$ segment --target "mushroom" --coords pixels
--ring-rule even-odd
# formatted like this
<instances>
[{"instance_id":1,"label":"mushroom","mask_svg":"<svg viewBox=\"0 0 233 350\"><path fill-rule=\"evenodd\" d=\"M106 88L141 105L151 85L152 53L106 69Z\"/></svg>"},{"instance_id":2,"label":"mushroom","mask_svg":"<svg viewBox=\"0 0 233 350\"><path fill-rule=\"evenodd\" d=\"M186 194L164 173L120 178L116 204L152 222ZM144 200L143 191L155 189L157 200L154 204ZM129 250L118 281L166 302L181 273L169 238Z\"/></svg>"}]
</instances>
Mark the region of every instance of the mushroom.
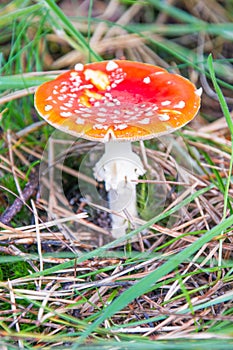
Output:
<instances>
[{"instance_id":1,"label":"mushroom","mask_svg":"<svg viewBox=\"0 0 233 350\"><path fill-rule=\"evenodd\" d=\"M105 186L108 193L110 209L118 212L122 215L112 215L112 232L114 237L118 237L124 234L128 225L127 215L132 216L137 216L136 201L136 184L135 180L146 172L138 155L132 151L131 141L150 139L157 136L161 136L172 132L183 126L193 119L200 107L200 91L188 80L179 75L170 73L162 68L148 64L123 60L110 60L83 65L79 63L72 69L58 76L55 80L45 83L38 87L35 94L35 106L39 114L51 125L69 134L89 140L98 141L105 144L105 153L95 166L94 175L98 181L105 181Z\"/></svg>"}]
</instances>

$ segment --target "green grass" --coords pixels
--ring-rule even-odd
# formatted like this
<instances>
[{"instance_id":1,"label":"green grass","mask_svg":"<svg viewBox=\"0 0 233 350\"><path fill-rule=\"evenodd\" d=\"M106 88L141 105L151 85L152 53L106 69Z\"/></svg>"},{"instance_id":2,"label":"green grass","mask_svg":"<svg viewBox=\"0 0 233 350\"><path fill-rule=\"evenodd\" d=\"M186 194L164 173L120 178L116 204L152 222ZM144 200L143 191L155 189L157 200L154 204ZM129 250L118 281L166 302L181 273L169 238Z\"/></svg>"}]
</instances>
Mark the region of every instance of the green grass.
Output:
<instances>
[{"instance_id":1,"label":"green grass","mask_svg":"<svg viewBox=\"0 0 233 350\"><path fill-rule=\"evenodd\" d=\"M157 184L142 182L138 187L138 207L141 214L140 226L123 237L113 241L110 236L97 231L89 225L81 226L70 207L63 206L58 188L54 196L56 207L52 218L47 218L48 205L42 201L38 190L11 221L8 231L2 224L0 235L0 345L10 349L19 348L34 349L39 347L61 349L67 346L72 349L92 348L113 349L197 349L203 348L224 349L232 347L233 293L232 231L233 221L232 208L233 124L230 110L232 103L232 59L228 54L232 48L232 4L226 0L221 8L216 7L215 17L211 7L207 18L201 12L199 16L182 1L180 8L157 0L139 1L120 1L118 9L110 18L95 17L96 3L92 0L85 15L78 12L70 17L52 0L32 2L15 0L0 6L0 110L1 114L0 167L0 215L19 197L18 186L23 189L41 162L44 150L51 151L47 142L54 131L51 127L37 123L41 120L34 109L32 89L27 96L27 90L53 78L62 70L72 67L77 59L84 63L122 56L131 59L162 65L171 71L181 73L195 82L198 88L201 84L200 76L205 76L215 95L215 101L204 93L200 119L174 136L174 146L170 150L167 140L150 140L145 142L149 164L153 170L144 177L152 181L160 179L173 182L166 189L166 197L162 211L158 213L155 199ZM118 23L114 16L126 14L137 4L143 7L132 19ZM76 170L69 161L62 175L67 183L74 183L77 179L72 172L66 175L66 171ZM81 160L90 149L90 144L78 141L76 148ZM225 118L226 128L222 119L221 130L199 132L198 128L213 126L221 117ZM90 46L100 24L107 26L96 45ZM97 202L83 207L95 216ZM200 36L205 32L206 46L200 54ZM109 43L108 34L115 45L122 36L126 39L113 49ZM35 222L35 207L41 224L48 223L39 229ZM140 42L132 46L130 35L136 35ZM57 164L63 164L62 155L58 153ZM162 23L155 22L160 15L164 16ZM15 93L23 94L15 99ZM212 18L219 18L217 24ZM116 31L112 38L111 30ZM142 231L141 240L137 238ZM188 180L183 176L188 173Z\"/></svg>"}]
</instances>

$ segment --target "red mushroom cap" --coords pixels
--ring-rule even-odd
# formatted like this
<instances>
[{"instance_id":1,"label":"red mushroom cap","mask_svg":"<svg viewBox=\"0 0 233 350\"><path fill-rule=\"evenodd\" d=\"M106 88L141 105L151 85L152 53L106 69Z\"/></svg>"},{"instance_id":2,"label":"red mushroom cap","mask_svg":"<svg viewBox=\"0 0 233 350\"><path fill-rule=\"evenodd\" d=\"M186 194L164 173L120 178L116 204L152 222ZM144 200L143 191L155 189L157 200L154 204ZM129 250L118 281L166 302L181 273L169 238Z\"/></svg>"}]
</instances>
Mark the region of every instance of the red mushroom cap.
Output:
<instances>
[{"instance_id":1,"label":"red mushroom cap","mask_svg":"<svg viewBox=\"0 0 233 350\"><path fill-rule=\"evenodd\" d=\"M160 136L174 131L192 120L199 110L200 104L200 95L193 84L186 79L178 75L170 73L159 67L147 64L122 60L112 60L83 65L78 63L74 69L63 73L54 80L43 84L35 92L35 106L39 114L51 125L75 136L91 140L106 142L111 139L132 141Z\"/></svg>"}]
</instances>

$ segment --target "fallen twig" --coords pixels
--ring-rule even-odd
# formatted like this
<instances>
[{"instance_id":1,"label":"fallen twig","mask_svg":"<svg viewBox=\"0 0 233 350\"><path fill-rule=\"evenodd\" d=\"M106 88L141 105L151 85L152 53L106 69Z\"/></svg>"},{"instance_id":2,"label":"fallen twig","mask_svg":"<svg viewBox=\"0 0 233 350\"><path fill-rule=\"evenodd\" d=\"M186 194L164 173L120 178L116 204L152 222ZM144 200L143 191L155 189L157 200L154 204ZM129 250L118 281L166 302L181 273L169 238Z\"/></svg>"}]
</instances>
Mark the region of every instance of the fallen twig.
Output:
<instances>
[{"instance_id":1,"label":"fallen twig","mask_svg":"<svg viewBox=\"0 0 233 350\"><path fill-rule=\"evenodd\" d=\"M22 192L22 199L18 197L15 200L11 206L5 210L5 211L0 217L0 222L1 222L6 225L10 225L9 224L14 217L22 208L22 207L28 199L32 197L36 190L38 186L38 171L35 171L30 174L29 180L24 188Z\"/></svg>"}]
</instances>

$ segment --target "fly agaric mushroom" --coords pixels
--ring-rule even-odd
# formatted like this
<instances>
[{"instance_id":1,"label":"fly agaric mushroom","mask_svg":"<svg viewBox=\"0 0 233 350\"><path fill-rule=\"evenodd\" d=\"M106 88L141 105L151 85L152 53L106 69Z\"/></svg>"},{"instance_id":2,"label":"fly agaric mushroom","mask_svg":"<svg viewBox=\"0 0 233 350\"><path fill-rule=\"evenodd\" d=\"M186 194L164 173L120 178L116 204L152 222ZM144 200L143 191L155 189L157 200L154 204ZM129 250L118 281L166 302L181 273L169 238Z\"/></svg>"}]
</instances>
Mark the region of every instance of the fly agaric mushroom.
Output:
<instances>
[{"instance_id":1,"label":"fly agaric mushroom","mask_svg":"<svg viewBox=\"0 0 233 350\"><path fill-rule=\"evenodd\" d=\"M111 60L83 65L78 63L75 68L62 74L52 81L45 83L38 87L35 94L35 106L39 114L51 125L69 134L89 140L99 141L105 144L105 153L95 167L95 179L105 181L105 186L109 194L109 208L123 213L122 202L132 216L137 216L136 203L136 185L132 181L145 173L141 160L132 150L131 145L132 141L148 139L173 132L191 121L198 112L200 104L200 91L188 80L178 75L170 73L164 69L152 65L124 60ZM112 215L112 230L115 237L124 234L128 224L126 218ZM130 202L126 201L130 196Z\"/></svg>"}]
</instances>

